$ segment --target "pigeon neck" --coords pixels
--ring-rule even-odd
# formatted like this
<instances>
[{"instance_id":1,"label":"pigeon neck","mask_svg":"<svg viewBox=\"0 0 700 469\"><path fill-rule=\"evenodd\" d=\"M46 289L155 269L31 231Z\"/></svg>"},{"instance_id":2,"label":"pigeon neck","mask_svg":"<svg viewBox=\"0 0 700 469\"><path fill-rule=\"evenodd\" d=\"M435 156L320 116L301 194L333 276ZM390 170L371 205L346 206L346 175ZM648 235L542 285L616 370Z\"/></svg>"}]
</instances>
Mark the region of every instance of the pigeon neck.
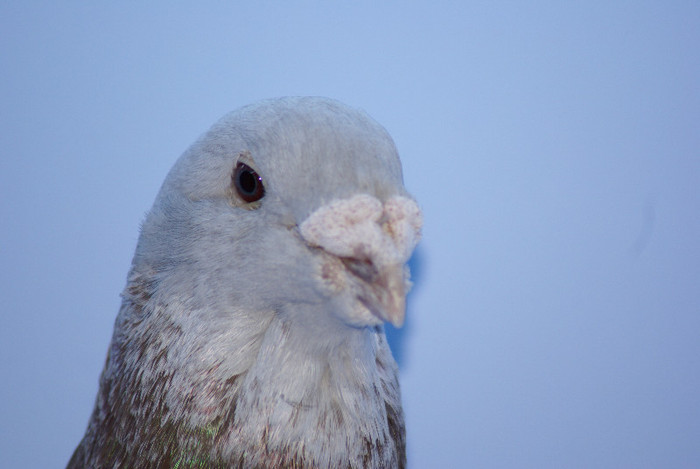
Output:
<instances>
[{"instance_id":1,"label":"pigeon neck","mask_svg":"<svg viewBox=\"0 0 700 469\"><path fill-rule=\"evenodd\" d=\"M349 450L356 453L349 458L360 462L366 457L384 458L396 452L394 434L402 423L398 385L395 380L396 366L389 350L381 327L349 329L344 338L331 341L320 339L328 345L324 351L308 342L319 342L319 338L309 341L306 332L292 324L277 319L272 321L264 337L255 362L248 371L241 386L236 406L236 420L247 423L239 428L235 436L254 445L263 438L267 440L266 454L304 442L304 454L313 460L315 466L332 467L347 465Z\"/></svg>"}]
</instances>

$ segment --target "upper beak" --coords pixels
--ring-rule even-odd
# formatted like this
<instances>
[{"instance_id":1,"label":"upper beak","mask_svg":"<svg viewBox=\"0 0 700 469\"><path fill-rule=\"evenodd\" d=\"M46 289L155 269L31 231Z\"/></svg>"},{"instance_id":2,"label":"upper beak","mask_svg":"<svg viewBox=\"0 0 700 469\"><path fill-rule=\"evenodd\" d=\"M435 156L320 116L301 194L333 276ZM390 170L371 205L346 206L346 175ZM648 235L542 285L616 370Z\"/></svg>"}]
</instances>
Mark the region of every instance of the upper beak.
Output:
<instances>
[{"instance_id":1,"label":"upper beak","mask_svg":"<svg viewBox=\"0 0 700 469\"><path fill-rule=\"evenodd\" d=\"M373 314L383 321L387 321L396 327L401 327L405 317L405 307L406 283L403 266L397 264L385 266L379 269L369 259L358 259L344 256L341 260L348 270L362 281L362 291L358 298Z\"/></svg>"}]
</instances>

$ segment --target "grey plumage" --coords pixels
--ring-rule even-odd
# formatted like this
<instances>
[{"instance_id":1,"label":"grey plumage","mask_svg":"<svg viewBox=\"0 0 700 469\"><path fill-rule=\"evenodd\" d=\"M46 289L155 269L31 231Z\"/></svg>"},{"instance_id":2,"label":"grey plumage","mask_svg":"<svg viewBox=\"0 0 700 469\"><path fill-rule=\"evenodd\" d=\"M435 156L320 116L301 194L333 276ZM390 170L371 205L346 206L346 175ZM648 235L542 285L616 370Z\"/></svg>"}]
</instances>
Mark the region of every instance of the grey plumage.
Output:
<instances>
[{"instance_id":1,"label":"grey plumage","mask_svg":"<svg viewBox=\"0 0 700 469\"><path fill-rule=\"evenodd\" d=\"M401 324L409 273L404 266L420 236L421 213L403 187L400 161L388 133L364 113L324 98L283 98L248 106L221 119L181 157L170 172L144 222L128 278L93 413L86 432L67 467L405 467L405 432L396 365L385 339L383 321ZM248 173L237 179L241 167Z\"/></svg>"}]
</instances>

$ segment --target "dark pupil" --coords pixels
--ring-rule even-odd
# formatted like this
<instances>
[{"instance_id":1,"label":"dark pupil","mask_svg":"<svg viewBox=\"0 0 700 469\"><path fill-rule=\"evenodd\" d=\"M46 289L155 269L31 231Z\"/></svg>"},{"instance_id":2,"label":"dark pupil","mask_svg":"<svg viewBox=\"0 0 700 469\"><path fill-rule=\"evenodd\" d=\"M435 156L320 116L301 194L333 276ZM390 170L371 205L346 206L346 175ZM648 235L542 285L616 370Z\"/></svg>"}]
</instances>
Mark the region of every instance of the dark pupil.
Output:
<instances>
[{"instance_id":1,"label":"dark pupil","mask_svg":"<svg viewBox=\"0 0 700 469\"><path fill-rule=\"evenodd\" d=\"M255 191L257 186L258 180L255 174L248 170L242 170L239 175L239 186L241 190L248 194L253 194Z\"/></svg>"}]
</instances>

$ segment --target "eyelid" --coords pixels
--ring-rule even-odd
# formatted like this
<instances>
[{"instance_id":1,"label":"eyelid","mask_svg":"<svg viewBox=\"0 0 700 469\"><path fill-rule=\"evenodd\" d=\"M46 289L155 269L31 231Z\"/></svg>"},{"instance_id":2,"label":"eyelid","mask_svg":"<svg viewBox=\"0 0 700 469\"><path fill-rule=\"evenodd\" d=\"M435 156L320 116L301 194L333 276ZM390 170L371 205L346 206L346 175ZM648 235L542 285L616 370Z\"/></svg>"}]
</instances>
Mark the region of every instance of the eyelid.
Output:
<instances>
[{"instance_id":1,"label":"eyelid","mask_svg":"<svg viewBox=\"0 0 700 469\"><path fill-rule=\"evenodd\" d=\"M252 156L249 150L243 150L239 152L239 153L234 164L234 168L240 162L246 164L254 170L259 173L258 169Z\"/></svg>"}]
</instances>

